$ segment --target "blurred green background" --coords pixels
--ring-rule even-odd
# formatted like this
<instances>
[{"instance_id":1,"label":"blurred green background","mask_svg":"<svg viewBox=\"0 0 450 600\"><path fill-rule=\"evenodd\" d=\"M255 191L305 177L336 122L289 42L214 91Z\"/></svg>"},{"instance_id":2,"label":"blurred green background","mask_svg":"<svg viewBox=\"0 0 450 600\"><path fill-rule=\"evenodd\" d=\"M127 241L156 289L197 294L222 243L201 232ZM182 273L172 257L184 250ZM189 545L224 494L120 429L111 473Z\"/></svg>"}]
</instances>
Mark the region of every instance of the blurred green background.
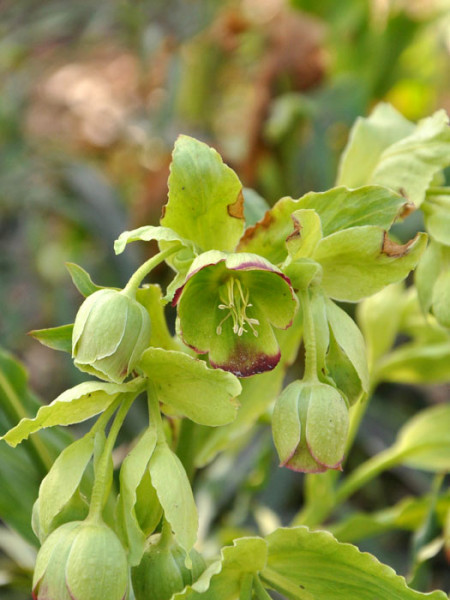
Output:
<instances>
[{"instance_id":1,"label":"blurred green background","mask_svg":"<svg viewBox=\"0 0 450 600\"><path fill-rule=\"evenodd\" d=\"M0 345L15 353L29 369L32 387L46 402L82 378L65 355L46 349L26 335L27 331L71 322L81 301L64 266L65 260L81 264L100 285L123 285L138 264L155 249L150 245L131 246L122 256L114 257L113 242L123 230L157 222L167 194L167 180L171 149L178 133L192 135L214 146L243 181L271 204L284 195L298 197L310 190L327 190L335 180L337 162L356 116L368 114L376 102L389 101L408 118L416 120L442 107L450 111L450 0L136 0L105 0L95 3L85 0L2 0L0 10ZM387 444L403 421L443 390L388 389L382 395L396 398L388 423L381 403L374 402L366 425L368 433L356 455L372 452L380 436ZM285 496L262 497L275 511L297 510L301 491L301 477L283 470L270 472L266 466L275 462L269 434L257 439L259 458L252 479L243 468L249 499L270 477L276 490L287 490ZM411 472L387 488L374 486L359 500L365 509L397 501L406 491L423 492L430 486L427 477ZM366 547L401 571L405 564L394 542ZM162 269L154 275L163 285L169 275ZM231 522L240 522L236 504L231 509Z\"/></svg>"}]
</instances>

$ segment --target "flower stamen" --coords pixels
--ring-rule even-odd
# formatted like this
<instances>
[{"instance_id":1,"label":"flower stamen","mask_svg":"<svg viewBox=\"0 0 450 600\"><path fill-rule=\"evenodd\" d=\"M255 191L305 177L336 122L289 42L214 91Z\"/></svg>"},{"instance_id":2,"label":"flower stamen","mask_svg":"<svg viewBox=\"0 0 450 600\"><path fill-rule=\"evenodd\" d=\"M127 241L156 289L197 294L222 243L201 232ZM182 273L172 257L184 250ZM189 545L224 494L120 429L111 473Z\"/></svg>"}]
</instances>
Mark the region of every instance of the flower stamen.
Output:
<instances>
[{"instance_id":1,"label":"flower stamen","mask_svg":"<svg viewBox=\"0 0 450 600\"><path fill-rule=\"evenodd\" d=\"M233 323L232 331L240 337L247 332L246 325L249 327L255 337L258 337L258 332L255 327L260 324L258 319L249 317L246 312L248 308L254 306L249 301L249 291L243 288L240 280L232 277L227 282L220 292L220 298L223 302L217 306L221 310L229 310L228 314L222 319L216 329L216 334L221 335L223 323L231 316Z\"/></svg>"}]
</instances>

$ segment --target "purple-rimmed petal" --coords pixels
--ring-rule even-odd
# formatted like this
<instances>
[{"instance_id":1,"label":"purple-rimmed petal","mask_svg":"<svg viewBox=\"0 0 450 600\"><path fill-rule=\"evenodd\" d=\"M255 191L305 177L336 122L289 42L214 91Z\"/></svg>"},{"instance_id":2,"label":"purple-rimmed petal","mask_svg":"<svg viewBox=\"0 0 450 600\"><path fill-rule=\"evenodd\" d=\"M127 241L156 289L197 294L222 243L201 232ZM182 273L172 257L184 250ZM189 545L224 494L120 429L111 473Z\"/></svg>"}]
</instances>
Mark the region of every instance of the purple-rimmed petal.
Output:
<instances>
[{"instance_id":1,"label":"purple-rimmed petal","mask_svg":"<svg viewBox=\"0 0 450 600\"><path fill-rule=\"evenodd\" d=\"M199 353L209 353L211 365L231 372L240 377L245 377L271 370L277 365L280 359L280 348L271 327L288 328L297 310L298 302L288 280L277 268L261 257L247 253L227 255L221 252L211 251L198 257L193 263L183 286L177 290L172 304L178 304L178 330L184 342Z\"/></svg>"}]
</instances>

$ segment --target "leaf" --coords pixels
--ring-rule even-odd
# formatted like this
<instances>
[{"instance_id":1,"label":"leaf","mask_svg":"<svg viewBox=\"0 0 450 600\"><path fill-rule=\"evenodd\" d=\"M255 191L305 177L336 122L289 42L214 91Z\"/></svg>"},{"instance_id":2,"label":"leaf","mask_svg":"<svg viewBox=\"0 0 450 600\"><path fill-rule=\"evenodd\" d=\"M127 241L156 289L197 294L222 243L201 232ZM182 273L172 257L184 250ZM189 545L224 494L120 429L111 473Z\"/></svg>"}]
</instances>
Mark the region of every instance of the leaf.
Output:
<instances>
[{"instance_id":1,"label":"leaf","mask_svg":"<svg viewBox=\"0 0 450 600\"><path fill-rule=\"evenodd\" d=\"M395 446L397 453L403 455L402 463L412 468L428 470L433 472L450 471L450 404L445 403L422 411L409 421L400 431Z\"/></svg>"},{"instance_id":2,"label":"leaf","mask_svg":"<svg viewBox=\"0 0 450 600\"><path fill-rule=\"evenodd\" d=\"M423 255L417 267L415 274L415 282L417 289L419 301L422 309L424 313L428 313L431 307L433 300L433 289L436 281L441 271L444 257L447 253L442 245L430 239L430 242Z\"/></svg>"},{"instance_id":3,"label":"leaf","mask_svg":"<svg viewBox=\"0 0 450 600\"><path fill-rule=\"evenodd\" d=\"M425 226L431 238L441 244L448 246L450 245L450 195L441 193L443 194L436 193L427 197L421 208L424 214Z\"/></svg>"},{"instance_id":4,"label":"leaf","mask_svg":"<svg viewBox=\"0 0 450 600\"><path fill-rule=\"evenodd\" d=\"M154 240L160 242L178 242L184 246L194 248L194 243L181 237L174 231L168 227L158 226L150 226L145 226L129 231L124 231L114 243L114 250L117 255L122 253L128 243L138 241L150 241Z\"/></svg>"},{"instance_id":5,"label":"leaf","mask_svg":"<svg viewBox=\"0 0 450 600\"><path fill-rule=\"evenodd\" d=\"M235 600L240 597L241 587L246 574L256 573L262 570L265 566L267 558L267 544L262 538L254 537L245 537L233 540L233 546L225 546L221 552L221 560L212 564L192 586L188 586L184 591L174 596L174 600L195 600L199 599L208 600Z\"/></svg>"},{"instance_id":6,"label":"leaf","mask_svg":"<svg viewBox=\"0 0 450 600\"><path fill-rule=\"evenodd\" d=\"M135 508L137 497L137 489L147 469L150 458L156 446L156 431L153 429L147 429L134 447L128 454L124 460L120 470L120 493L117 504L117 511L119 523L123 524L123 529L122 533L129 551L129 561L131 566L136 566L140 561L145 547L146 535L142 530L137 519Z\"/></svg>"},{"instance_id":7,"label":"leaf","mask_svg":"<svg viewBox=\"0 0 450 600\"><path fill-rule=\"evenodd\" d=\"M235 419L238 405L233 399L239 395L242 389L238 379L233 375L219 369L209 369L205 362L191 357L185 353L174 351L167 351L160 348L150 348L143 353L140 362L140 367L154 384L160 402L173 408L176 412L185 416L197 423L212 426L226 425Z\"/></svg>"},{"instance_id":8,"label":"leaf","mask_svg":"<svg viewBox=\"0 0 450 600\"><path fill-rule=\"evenodd\" d=\"M293 212L291 216L294 226L294 231L286 239L287 250L293 260L310 257L313 253L315 248L322 237L322 230L320 217L315 210L309 209L301 209Z\"/></svg>"},{"instance_id":9,"label":"leaf","mask_svg":"<svg viewBox=\"0 0 450 600\"><path fill-rule=\"evenodd\" d=\"M356 188L368 183L372 174L376 167L384 150L396 142L410 135L414 130L414 124L406 119L393 107L386 103L379 103L368 118L358 118L351 131L347 145L342 155L338 171L337 184Z\"/></svg>"},{"instance_id":10,"label":"leaf","mask_svg":"<svg viewBox=\"0 0 450 600\"><path fill-rule=\"evenodd\" d=\"M267 566L261 573L261 580L291 600L330 600L347 600L351 599L366 600L384 599L395 600L417 600L426 598L430 600L447 600L446 593L438 591L428 594L418 592L408 587L403 577L398 576L393 569L381 563L372 555L360 552L355 546L338 542L330 533L323 531L312 532L307 527L279 528L266 538L269 550Z\"/></svg>"},{"instance_id":11,"label":"leaf","mask_svg":"<svg viewBox=\"0 0 450 600\"><path fill-rule=\"evenodd\" d=\"M331 297L338 300L354 302L379 291L388 284L404 279L416 265L426 245L426 234L417 234L415 238L404 245L398 245L391 241L382 229L372 226L364 226L337 232L321 240L315 250L313 259L322 265L323 271L322 284L325 291Z\"/></svg>"},{"instance_id":12,"label":"leaf","mask_svg":"<svg viewBox=\"0 0 450 600\"><path fill-rule=\"evenodd\" d=\"M94 436L89 433L82 438L74 442L64 449L62 453L58 456L49 472L43 480L39 489L38 512L40 537L41 543L52 530L52 521L69 501L77 489L87 465L90 460L94 450Z\"/></svg>"},{"instance_id":13,"label":"leaf","mask_svg":"<svg viewBox=\"0 0 450 600\"><path fill-rule=\"evenodd\" d=\"M377 363L373 378L377 381L387 381L412 384L417 383L447 383L450 378L450 341L425 345L421 343L412 343L401 346L385 356Z\"/></svg>"},{"instance_id":14,"label":"leaf","mask_svg":"<svg viewBox=\"0 0 450 600\"><path fill-rule=\"evenodd\" d=\"M385 470L401 464L414 468L432 472L443 472L450 471L450 404L443 404L421 411L400 430L396 442L390 447L384 450L363 463L348 476L337 490L337 500L341 502L366 483Z\"/></svg>"},{"instance_id":15,"label":"leaf","mask_svg":"<svg viewBox=\"0 0 450 600\"><path fill-rule=\"evenodd\" d=\"M297 210L314 210L320 218L323 236L328 236L335 232L354 227L359 227L367 225L377 226L388 230L406 202L404 198L390 190L377 186L367 186L354 190L343 187L339 187L323 192L311 192L297 200L290 198L281 198L264 216L262 220L247 229L238 246L240 251L252 252L257 253L265 257L275 264L281 263L287 257L286 240L296 231L291 216Z\"/></svg>"},{"instance_id":16,"label":"leaf","mask_svg":"<svg viewBox=\"0 0 450 600\"><path fill-rule=\"evenodd\" d=\"M116 384L93 381L82 383L64 392L49 405L43 406L39 409L35 418L23 418L19 423L0 438L4 440L10 445L14 447L31 434L41 429L58 425L67 425L84 421L96 415L104 410L122 393L138 393L142 387L142 380L135 380L127 384Z\"/></svg>"},{"instance_id":17,"label":"leaf","mask_svg":"<svg viewBox=\"0 0 450 600\"><path fill-rule=\"evenodd\" d=\"M450 131L448 117L442 109L430 117L423 119L415 126L407 121L391 107L381 104L368 119L357 121L339 168L338 184L353 187L369 184L378 184L400 192L418 207L425 198L425 193L434 176L450 164Z\"/></svg>"},{"instance_id":18,"label":"leaf","mask_svg":"<svg viewBox=\"0 0 450 600\"><path fill-rule=\"evenodd\" d=\"M99 290L104 288L93 283L89 274L81 267L75 263L67 262L66 267L68 270L73 282L75 286L82 295L86 297Z\"/></svg>"},{"instance_id":19,"label":"leaf","mask_svg":"<svg viewBox=\"0 0 450 600\"><path fill-rule=\"evenodd\" d=\"M402 310L404 306L404 285L400 283L387 286L381 291L360 303L357 308L357 320L364 335L368 358L371 368L378 359L391 349L394 343L398 331Z\"/></svg>"},{"instance_id":20,"label":"leaf","mask_svg":"<svg viewBox=\"0 0 450 600\"><path fill-rule=\"evenodd\" d=\"M172 229L183 238L191 240L204 251L214 249L229 251L234 249L244 229L244 219L242 186L237 176L230 168L223 164L221 157L216 151L205 144L187 136L180 136L175 145L168 184L169 188L169 197L161 224Z\"/></svg>"},{"instance_id":21,"label":"leaf","mask_svg":"<svg viewBox=\"0 0 450 600\"><path fill-rule=\"evenodd\" d=\"M433 288L432 299L432 307L433 313L437 320L443 327L450 328L450 264L448 267L443 269L437 278Z\"/></svg>"},{"instance_id":22,"label":"leaf","mask_svg":"<svg viewBox=\"0 0 450 600\"><path fill-rule=\"evenodd\" d=\"M158 284L151 284L137 290L136 300L145 307L150 317L151 325L151 330L150 345L169 350L174 350L179 348L179 342L170 334L164 312L164 306L161 289Z\"/></svg>"},{"instance_id":23,"label":"leaf","mask_svg":"<svg viewBox=\"0 0 450 600\"><path fill-rule=\"evenodd\" d=\"M251 226L253 225L264 216L265 212L270 209L270 205L254 190L250 188L243 188L244 202L244 213L246 226Z\"/></svg>"},{"instance_id":24,"label":"leaf","mask_svg":"<svg viewBox=\"0 0 450 600\"><path fill-rule=\"evenodd\" d=\"M39 435L14 450L5 443L0 443L0 519L15 529L32 544L36 544L37 540L31 528L30 520L33 504L38 494L39 484L58 453L73 440L71 436L61 430L55 429ZM28 387L27 374L22 364L10 354L0 348L0 433L4 433L19 420L22 415L34 414L41 405L37 399L30 391Z\"/></svg>"},{"instance_id":25,"label":"leaf","mask_svg":"<svg viewBox=\"0 0 450 600\"><path fill-rule=\"evenodd\" d=\"M70 353L72 352L72 340L73 324L70 324L57 327L30 331L29 334L36 339L43 345L53 349Z\"/></svg>"},{"instance_id":26,"label":"leaf","mask_svg":"<svg viewBox=\"0 0 450 600\"><path fill-rule=\"evenodd\" d=\"M38 541L31 528L30 517L34 503L38 493L39 485L42 474L30 461L26 449L22 447L13 449L5 444L0 443L0 519L18 532L25 539L33 545L37 545Z\"/></svg>"},{"instance_id":27,"label":"leaf","mask_svg":"<svg viewBox=\"0 0 450 600\"><path fill-rule=\"evenodd\" d=\"M156 447L150 459L149 467L152 483L157 493L158 498L163 508L165 517L169 523L178 542L187 552L191 550L197 538L198 522L197 511L190 484L183 466L177 456L173 453L165 442L159 442Z\"/></svg>"},{"instance_id":28,"label":"leaf","mask_svg":"<svg viewBox=\"0 0 450 600\"><path fill-rule=\"evenodd\" d=\"M369 376L364 339L358 327L352 318L343 310L330 300L326 298L326 307L328 322L336 342L342 350L346 357L354 368L360 381L361 389L366 392L369 390Z\"/></svg>"},{"instance_id":29,"label":"leaf","mask_svg":"<svg viewBox=\"0 0 450 600\"><path fill-rule=\"evenodd\" d=\"M342 542L353 542L396 529L414 531L423 524L430 506L430 496L419 498L405 498L393 507L369 513L358 512L331 526L331 533ZM450 509L450 491L437 499L436 510L440 524L444 523L446 514Z\"/></svg>"}]
</instances>

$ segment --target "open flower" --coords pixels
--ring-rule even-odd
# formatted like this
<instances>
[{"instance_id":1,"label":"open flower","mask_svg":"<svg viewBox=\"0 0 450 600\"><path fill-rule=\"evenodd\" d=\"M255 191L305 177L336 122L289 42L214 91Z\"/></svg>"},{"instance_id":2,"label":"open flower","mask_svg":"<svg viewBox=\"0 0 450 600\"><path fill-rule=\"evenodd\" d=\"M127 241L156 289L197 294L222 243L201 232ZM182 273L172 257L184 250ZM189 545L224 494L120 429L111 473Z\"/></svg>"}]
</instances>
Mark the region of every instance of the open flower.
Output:
<instances>
[{"instance_id":1,"label":"open flower","mask_svg":"<svg viewBox=\"0 0 450 600\"><path fill-rule=\"evenodd\" d=\"M182 340L198 353L208 353L211 365L231 372L240 377L245 377L273 369L280 360L280 349L272 328L286 329L290 326L297 309L298 302L288 278L278 269L264 258L250 253L227 254L212 250L201 255L194 260L183 285L175 293L173 305L178 304L179 327Z\"/></svg>"}]
</instances>

